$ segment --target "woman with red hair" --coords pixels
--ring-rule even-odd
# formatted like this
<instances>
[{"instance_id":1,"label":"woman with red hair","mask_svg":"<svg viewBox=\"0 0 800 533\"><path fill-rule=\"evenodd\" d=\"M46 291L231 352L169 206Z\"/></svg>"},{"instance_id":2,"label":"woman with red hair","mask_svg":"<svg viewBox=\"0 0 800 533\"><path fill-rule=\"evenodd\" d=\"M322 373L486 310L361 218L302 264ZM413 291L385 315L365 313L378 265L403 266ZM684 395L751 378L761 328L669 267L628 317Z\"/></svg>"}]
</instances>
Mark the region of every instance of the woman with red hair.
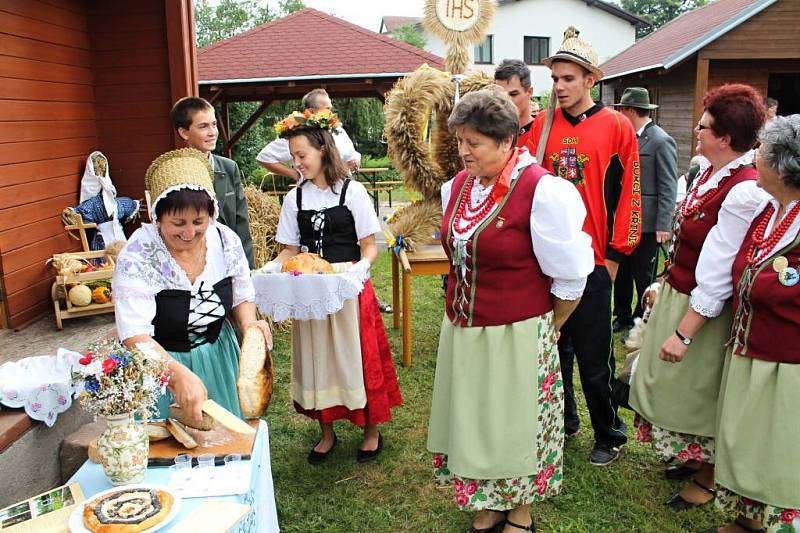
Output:
<instances>
[{"instance_id":1,"label":"woman with red hair","mask_svg":"<svg viewBox=\"0 0 800 533\"><path fill-rule=\"evenodd\" d=\"M714 498L715 425L726 343L729 337L732 320L730 299L732 290L724 280L729 278L734 258L756 207L766 196L757 186L754 160L757 135L766 118L763 97L750 86L731 84L711 90L704 98L704 111L695 128L697 154L701 155L700 174L677 211L665 285L645 332L638 364L631 383L630 404L636 412L637 440L651 443L663 461L679 460L679 464L666 468L667 479L693 478L666 504L675 512L703 505ZM722 215L734 222L721 231L715 226Z\"/></svg>"}]
</instances>

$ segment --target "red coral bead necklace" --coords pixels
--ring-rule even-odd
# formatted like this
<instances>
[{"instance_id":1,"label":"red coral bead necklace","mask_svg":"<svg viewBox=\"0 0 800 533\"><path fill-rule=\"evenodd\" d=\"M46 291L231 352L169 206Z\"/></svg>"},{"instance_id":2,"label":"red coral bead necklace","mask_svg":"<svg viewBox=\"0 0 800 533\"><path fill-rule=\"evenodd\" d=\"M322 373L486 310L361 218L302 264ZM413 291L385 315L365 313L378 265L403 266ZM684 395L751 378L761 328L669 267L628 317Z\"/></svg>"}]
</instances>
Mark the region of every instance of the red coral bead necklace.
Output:
<instances>
[{"instance_id":1,"label":"red coral bead necklace","mask_svg":"<svg viewBox=\"0 0 800 533\"><path fill-rule=\"evenodd\" d=\"M454 229L460 233L466 233L484 220L494 207L496 202L490 193L484 200L473 205L472 200L472 191L477 178L469 175L462 199L459 205L454 218Z\"/></svg>"},{"instance_id":2,"label":"red coral bead necklace","mask_svg":"<svg viewBox=\"0 0 800 533\"><path fill-rule=\"evenodd\" d=\"M771 254L774 248L787 232L800 212L800 202L797 202L778 224L775 225L769 235L766 235L767 227L771 218L775 211L774 205L771 202L766 209L754 232L752 241L749 248L747 257L749 265L754 265L759 263Z\"/></svg>"}]
</instances>

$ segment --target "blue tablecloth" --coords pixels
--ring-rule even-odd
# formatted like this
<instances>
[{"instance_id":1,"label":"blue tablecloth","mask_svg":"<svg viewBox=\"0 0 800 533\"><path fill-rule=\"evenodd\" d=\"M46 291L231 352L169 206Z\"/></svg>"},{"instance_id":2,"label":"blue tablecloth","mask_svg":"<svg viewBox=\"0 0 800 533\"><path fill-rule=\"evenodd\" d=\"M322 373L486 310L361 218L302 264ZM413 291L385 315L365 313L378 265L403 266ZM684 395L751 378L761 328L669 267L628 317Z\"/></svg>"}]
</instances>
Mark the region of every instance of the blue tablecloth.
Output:
<instances>
[{"instance_id":1,"label":"blue tablecloth","mask_svg":"<svg viewBox=\"0 0 800 533\"><path fill-rule=\"evenodd\" d=\"M275 503L271 469L268 428L266 422L262 420L259 424L251 460L245 462L250 463L252 470L251 485L247 494L208 498L231 501L251 506L250 514L244 517L233 531L237 533L275 533L279 532ZM99 492L112 488L100 466L87 460L69 481L79 483L85 496L89 499ZM160 531L167 532L175 525L191 514L193 510L203 502L205 498L183 498L180 513L170 525ZM170 468L148 468L143 483L167 486L169 481Z\"/></svg>"}]
</instances>

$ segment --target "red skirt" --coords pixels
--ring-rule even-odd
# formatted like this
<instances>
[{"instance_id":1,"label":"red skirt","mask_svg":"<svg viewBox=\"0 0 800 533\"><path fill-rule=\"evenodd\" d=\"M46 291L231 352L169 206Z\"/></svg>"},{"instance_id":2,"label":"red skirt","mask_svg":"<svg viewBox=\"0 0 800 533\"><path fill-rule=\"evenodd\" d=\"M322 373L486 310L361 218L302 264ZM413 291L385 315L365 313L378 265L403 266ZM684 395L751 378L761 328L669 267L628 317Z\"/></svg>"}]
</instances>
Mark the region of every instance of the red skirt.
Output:
<instances>
[{"instance_id":1,"label":"red skirt","mask_svg":"<svg viewBox=\"0 0 800 533\"><path fill-rule=\"evenodd\" d=\"M370 280L368 280L359 296L359 327L363 373L366 396L366 407L352 410L344 406L336 406L320 410L305 410L298 403L294 402L295 411L315 420L327 423L342 419L346 419L359 426L367 424L381 424L391 420L391 409L402 404L402 399L385 328L380 312L377 299Z\"/></svg>"}]
</instances>

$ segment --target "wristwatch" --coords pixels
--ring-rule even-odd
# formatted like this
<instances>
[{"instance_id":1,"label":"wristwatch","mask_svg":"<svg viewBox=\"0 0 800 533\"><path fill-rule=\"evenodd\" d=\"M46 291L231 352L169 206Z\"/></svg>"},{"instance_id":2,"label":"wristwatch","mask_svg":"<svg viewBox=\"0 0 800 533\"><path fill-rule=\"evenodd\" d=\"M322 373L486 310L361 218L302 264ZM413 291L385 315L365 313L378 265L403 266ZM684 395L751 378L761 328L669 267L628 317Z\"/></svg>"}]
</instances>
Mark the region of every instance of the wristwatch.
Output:
<instances>
[{"instance_id":1,"label":"wristwatch","mask_svg":"<svg viewBox=\"0 0 800 533\"><path fill-rule=\"evenodd\" d=\"M684 345L688 346L691 344L693 339L689 337L682 335L676 328L675 333L675 334Z\"/></svg>"}]
</instances>

